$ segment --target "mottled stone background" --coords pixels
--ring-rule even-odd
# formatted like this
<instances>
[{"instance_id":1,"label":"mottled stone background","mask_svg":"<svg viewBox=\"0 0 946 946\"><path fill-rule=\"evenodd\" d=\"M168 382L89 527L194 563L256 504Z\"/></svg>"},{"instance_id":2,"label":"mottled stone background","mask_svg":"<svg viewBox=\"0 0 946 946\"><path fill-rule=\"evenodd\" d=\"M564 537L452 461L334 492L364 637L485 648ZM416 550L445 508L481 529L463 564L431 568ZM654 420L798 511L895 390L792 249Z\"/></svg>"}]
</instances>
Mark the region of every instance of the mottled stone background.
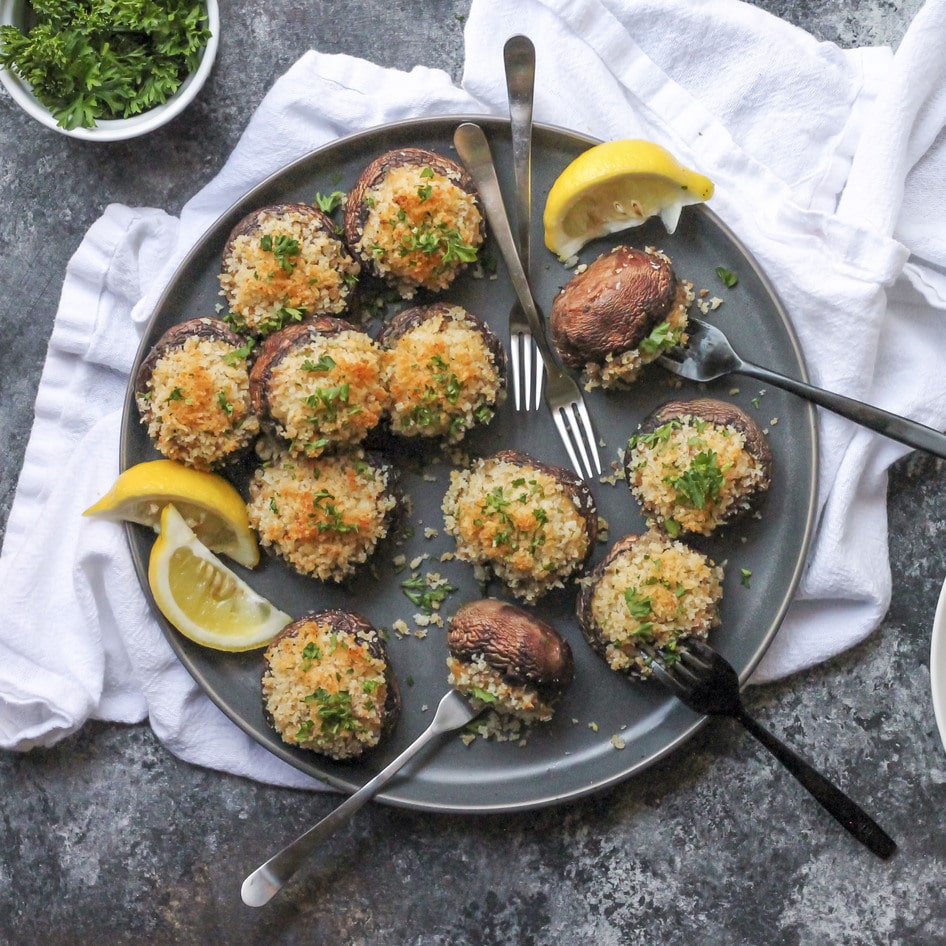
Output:
<instances>
[{"instance_id":1,"label":"mottled stone background","mask_svg":"<svg viewBox=\"0 0 946 946\"><path fill-rule=\"evenodd\" d=\"M3 832L0 847L0 944L137 944L284 944L606 946L649 943L689 946L932 946L946 942L946 844L941 813L946 807L946 756L935 728L929 692L928 650L935 604L946 570L941 509L946 495L940 462L917 456L898 464L890 483L891 554L895 577L894 601L880 629L863 645L815 670L747 693L748 707L875 812L902 847L891 863L880 863L847 837L763 751L732 723L713 721L683 751L611 792L552 810L512 816L438 817L371 805L335 839L318 863L264 911L249 910L239 901L240 880L275 846L326 814L339 799L275 789L187 766L165 752L147 726L88 725L79 735L49 750L0 757ZM71 141L36 124L0 94L0 441L0 530L6 521L32 418L33 403L66 263L87 229L109 202L161 207L173 213L217 172L273 80L311 46L406 68L421 62L460 76L465 3L460 0L356 0L343 5L322 0L224 3L221 53L208 85L184 118L142 140L104 147ZM897 44L919 1L841 0L769 3L758 5L841 46Z\"/></svg>"}]
</instances>

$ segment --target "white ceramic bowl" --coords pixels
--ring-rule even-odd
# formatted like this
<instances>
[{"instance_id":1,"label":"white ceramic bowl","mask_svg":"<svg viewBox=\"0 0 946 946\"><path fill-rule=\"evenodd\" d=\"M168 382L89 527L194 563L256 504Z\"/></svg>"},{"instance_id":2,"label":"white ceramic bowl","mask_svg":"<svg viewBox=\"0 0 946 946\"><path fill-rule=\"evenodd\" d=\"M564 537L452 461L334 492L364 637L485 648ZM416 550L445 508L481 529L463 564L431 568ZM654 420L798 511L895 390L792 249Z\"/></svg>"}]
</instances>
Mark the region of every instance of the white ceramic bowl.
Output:
<instances>
[{"instance_id":1,"label":"white ceramic bowl","mask_svg":"<svg viewBox=\"0 0 946 946\"><path fill-rule=\"evenodd\" d=\"M183 111L196 96L208 77L216 55L219 38L219 12L217 0L206 0L210 37L204 50L197 70L190 74L171 98L163 104L130 118L98 121L96 127L67 130L59 126L48 109L37 100L28 84L9 70L0 68L0 81L20 107L45 126L72 138L102 142L125 140L146 134L164 125ZM23 25L26 0L0 0L0 25Z\"/></svg>"},{"instance_id":2,"label":"white ceramic bowl","mask_svg":"<svg viewBox=\"0 0 946 946\"><path fill-rule=\"evenodd\" d=\"M946 583L944 583L938 602L933 624L932 633L930 667L932 698L935 716L941 739L946 749Z\"/></svg>"}]
</instances>

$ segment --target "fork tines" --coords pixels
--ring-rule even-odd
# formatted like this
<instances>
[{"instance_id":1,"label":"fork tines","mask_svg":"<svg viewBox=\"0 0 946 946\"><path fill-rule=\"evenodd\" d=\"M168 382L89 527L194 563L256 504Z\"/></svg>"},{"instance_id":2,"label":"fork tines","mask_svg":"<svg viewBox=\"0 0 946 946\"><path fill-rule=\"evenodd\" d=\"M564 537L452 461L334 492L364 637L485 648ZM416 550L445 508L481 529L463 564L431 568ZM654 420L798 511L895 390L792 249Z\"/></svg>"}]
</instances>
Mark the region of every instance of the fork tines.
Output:
<instances>
[{"instance_id":1,"label":"fork tines","mask_svg":"<svg viewBox=\"0 0 946 946\"><path fill-rule=\"evenodd\" d=\"M541 401L543 372L543 363L532 335L528 330L515 331L510 329L510 359L512 368L514 401L515 409L525 411L538 410Z\"/></svg>"},{"instance_id":2,"label":"fork tines","mask_svg":"<svg viewBox=\"0 0 946 946\"><path fill-rule=\"evenodd\" d=\"M550 405L554 420L571 462L576 471L585 478L591 478L602 473L597 447L595 443L592 423L583 399L562 405Z\"/></svg>"}]
</instances>

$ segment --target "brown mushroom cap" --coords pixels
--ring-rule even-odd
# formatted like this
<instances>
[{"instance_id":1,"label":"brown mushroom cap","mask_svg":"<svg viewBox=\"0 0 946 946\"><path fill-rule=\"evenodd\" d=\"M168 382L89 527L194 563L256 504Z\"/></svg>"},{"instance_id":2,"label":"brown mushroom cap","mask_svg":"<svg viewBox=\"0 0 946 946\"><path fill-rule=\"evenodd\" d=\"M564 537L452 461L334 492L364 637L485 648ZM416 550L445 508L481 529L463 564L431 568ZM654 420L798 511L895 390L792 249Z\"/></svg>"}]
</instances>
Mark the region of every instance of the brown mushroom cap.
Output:
<instances>
[{"instance_id":1,"label":"brown mushroom cap","mask_svg":"<svg viewBox=\"0 0 946 946\"><path fill-rule=\"evenodd\" d=\"M490 598L471 602L460 607L451 620L447 640L451 655L467 664L479 656L509 684L533 686L548 698L562 695L574 678L574 661L570 645L552 626L520 608L497 599Z\"/></svg>"},{"instance_id":2,"label":"brown mushroom cap","mask_svg":"<svg viewBox=\"0 0 946 946\"><path fill-rule=\"evenodd\" d=\"M365 646L371 656L384 662L384 675L386 690L386 699L381 715L381 739L386 738L394 728L400 716L402 704L398 681L389 662L384 640L374 626L363 616L355 612L338 609L330 609L315 613L310 613L290 623L270 642L270 648L285 638L298 636L311 622L328 623L339 638L347 638ZM268 725L273 726L273 717L263 702L264 717ZM268 669L268 664L263 673Z\"/></svg>"},{"instance_id":3,"label":"brown mushroom cap","mask_svg":"<svg viewBox=\"0 0 946 946\"><path fill-rule=\"evenodd\" d=\"M141 364L136 377L135 392L138 397L146 394L156 365L161 358L173 349L182 347L189 338L196 337L222 341L238 349L246 345L246 339L235 332L219 318L202 317L188 320L173 326L163 333Z\"/></svg>"},{"instance_id":4,"label":"brown mushroom cap","mask_svg":"<svg viewBox=\"0 0 946 946\"><path fill-rule=\"evenodd\" d=\"M611 252L600 257L569 281L553 301L550 318L552 340L564 363L571 368L579 368L590 362L603 362L606 356L636 349L655 327L665 320L675 304L685 296L685 289L676 277L672 265L662 256L619 245Z\"/></svg>"}]
</instances>

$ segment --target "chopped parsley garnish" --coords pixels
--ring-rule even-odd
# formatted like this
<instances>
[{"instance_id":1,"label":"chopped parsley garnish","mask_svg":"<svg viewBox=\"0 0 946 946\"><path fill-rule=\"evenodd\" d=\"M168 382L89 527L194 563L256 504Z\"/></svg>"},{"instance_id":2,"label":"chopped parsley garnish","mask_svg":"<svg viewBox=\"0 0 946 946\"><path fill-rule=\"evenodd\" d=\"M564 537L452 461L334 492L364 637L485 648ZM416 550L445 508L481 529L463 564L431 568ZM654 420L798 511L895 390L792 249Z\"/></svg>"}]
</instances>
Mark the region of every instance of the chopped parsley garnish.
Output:
<instances>
[{"instance_id":1,"label":"chopped parsley garnish","mask_svg":"<svg viewBox=\"0 0 946 946\"><path fill-rule=\"evenodd\" d=\"M254 346L254 340L250 339L241 347L223 356L224 363L232 365L239 361L245 360L251 352Z\"/></svg>"},{"instance_id":2,"label":"chopped parsley garnish","mask_svg":"<svg viewBox=\"0 0 946 946\"><path fill-rule=\"evenodd\" d=\"M50 0L25 5L33 24L27 33L11 25L0 26L0 66L28 81L35 95L63 129L94 128L97 120L125 118L145 112L167 101L197 67L210 35L206 5L198 0L84 0Z\"/></svg>"},{"instance_id":3,"label":"chopped parsley garnish","mask_svg":"<svg viewBox=\"0 0 946 946\"><path fill-rule=\"evenodd\" d=\"M321 648L314 642L310 641L304 647L302 653L302 660L301 664L303 671L308 671L314 661L321 660L322 656Z\"/></svg>"},{"instance_id":4,"label":"chopped parsley garnish","mask_svg":"<svg viewBox=\"0 0 946 946\"><path fill-rule=\"evenodd\" d=\"M310 395L305 398L305 405L317 411L320 417L329 421L333 421L337 419L339 404L347 404L351 386L347 383L322 388L318 388Z\"/></svg>"},{"instance_id":5,"label":"chopped parsley garnish","mask_svg":"<svg viewBox=\"0 0 946 946\"><path fill-rule=\"evenodd\" d=\"M358 724L353 712L351 693L343 689L333 694L320 687L304 698L305 702L318 703L319 707L316 714L322 723L322 731L334 736L344 731L352 732L358 730Z\"/></svg>"},{"instance_id":6,"label":"chopped parsley garnish","mask_svg":"<svg viewBox=\"0 0 946 946\"><path fill-rule=\"evenodd\" d=\"M326 372L337 366L335 361L329 354L322 354L316 362L306 358L301 365L302 370L310 372Z\"/></svg>"},{"instance_id":7,"label":"chopped parsley garnish","mask_svg":"<svg viewBox=\"0 0 946 946\"><path fill-rule=\"evenodd\" d=\"M743 587L750 588L750 584L752 575L752 571L745 568L741 568L740 571L741 577L740 582Z\"/></svg>"},{"instance_id":8,"label":"chopped parsley garnish","mask_svg":"<svg viewBox=\"0 0 946 946\"><path fill-rule=\"evenodd\" d=\"M497 702L497 697L488 691L479 687L473 686L472 685L471 690L473 697L482 703L487 704L491 704Z\"/></svg>"},{"instance_id":9,"label":"chopped parsley garnish","mask_svg":"<svg viewBox=\"0 0 946 946\"><path fill-rule=\"evenodd\" d=\"M225 391L221 390L218 393L217 400L218 404L221 409L228 417L232 417L234 409L234 406L229 402Z\"/></svg>"},{"instance_id":10,"label":"chopped parsley garnish","mask_svg":"<svg viewBox=\"0 0 946 946\"><path fill-rule=\"evenodd\" d=\"M664 321L659 324L653 329L649 335L640 342L639 348L642 353L650 355L671 347L676 343L676 336L668 321Z\"/></svg>"},{"instance_id":11,"label":"chopped parsley garnish","mask_svg":"<svg viewBox=\"0 0 946 946\"><path fill-rule=\"evenodd\" d=\"M715 272L717 276L724 284L728 288L732 288L736 286L739 280L737 275L732 271L725 267L720 266L715 269Z\"/></svg>"},{"instance_id":12,"label":"chopped parsley garnish","mask_svg":"<svg viewBox=\"0 0 946 946\"><path fill-rule=\"evenodd\" d=\"M694 457L689 470L670 482L677 493L678 499L695 509L703 509L709 501L716 500L725 481L715 451L710 450L700 452Z\"/></svg>"},{"instance_id":13,"label":"chopped parsley garnish","mask_svg":"<svg viewBox=\"0 0 946 946\"><path fill-rule=\"evenodd\" d=\"M272 252L282 270L289 275L293 272L296 264L291 258L299 255L301 251L299 241L294 238L284 234L270 235L265 233L260 239L260 247L266 252Z\"/></svg>"},{"instance_id":14,"label":"chopped parsley garnish","mask_svg":"<svg viewBox=\"0 0 946 946\"><path fill-rule=\"evenodd\" d=\"M319 209L328 214L332 213L337 207L341 205L346 196L344 192L336 190L327 195L316 193L314 201Z\"/></svg>"},{"instance_id":15,"label":"chopped parsley garnish","mask_svg":"<svg viewBox=\"0 0 946 946\"><path fill-rule=\"evenodd\" d=\"M184 400L184 393L182 387L174 387L166 399L166 403L171 403L169 402Z\"/></svg>"},{"instance_id":16,"label":"chopped parsley garnish","mask_svg":"<svg viewBox=\"0 0 946 946\"><path fill-rule=\"evenodd\" d=\"M458 589L440 579L434 579L430 576L415 575L401 583L402 591L414 605L419 607L427 614L432 614L449 595Z\"/></svg>"},{"instance_id":17,"label":"chopped parsley garnish","mask_svg":"<svg viewBox=\"0 0 946 946\"><path fill-rule=\"evenodd\" d=\"M328 502L336 497L327 490L321 489L312 495L312 506L320 513L324 514L324 518L320 518L316 526L320 532L350 533L359 531L357 524L346 523L342 514L334 502ZM317 513L309 513L311 519L316 518Z\"/></svg>"}]
</instances>

